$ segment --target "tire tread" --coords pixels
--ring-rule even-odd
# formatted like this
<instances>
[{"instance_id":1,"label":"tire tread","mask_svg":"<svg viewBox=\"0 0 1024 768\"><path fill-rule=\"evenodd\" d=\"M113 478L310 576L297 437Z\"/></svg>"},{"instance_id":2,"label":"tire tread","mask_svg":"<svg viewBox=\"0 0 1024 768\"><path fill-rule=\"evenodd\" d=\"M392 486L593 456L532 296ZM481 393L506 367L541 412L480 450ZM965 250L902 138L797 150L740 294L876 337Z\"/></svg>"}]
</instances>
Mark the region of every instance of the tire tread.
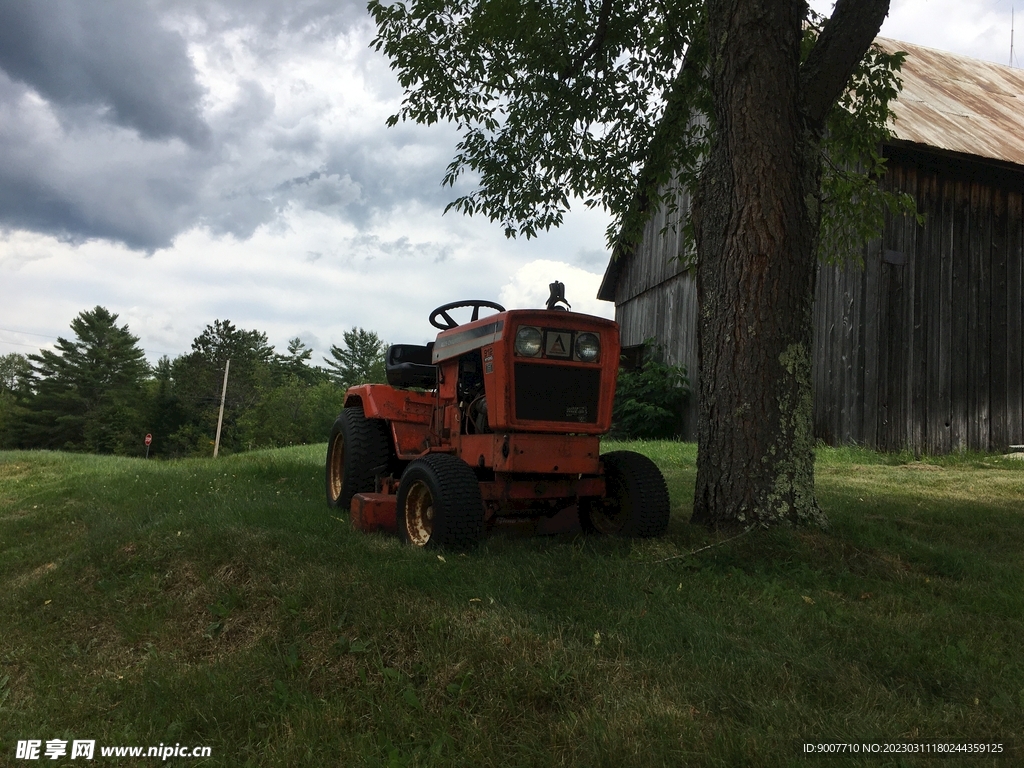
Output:
<instances>
[{"instance_id":1,"label":"tire tread","mask_svg":"<svg viewBox=\"0 0 1024 768\"><path fill-rule=\"evenodd\" d=\"M664 477L655 463L645 455L631 451L615 451L600 456L605 468L606 481L622 482L630 499L633 515L623 525L617 535L625 537L648 538L661 536L666 532L671 514L670 498Z\"/></svg>"},{"instance_id":2,"label":"tire tread","mask_svg":"<svg viewBox=\"0 0 1024 768\"><path fill-rule=\"evenodd\" d=\"M328 445L328 453L333 448L334 435L341 430L345 446L345 474L341 493L336 502L337 507L348 509L352 498L356 493L374 491L376 476L385 472L391 458L390 430L384 420L366 418L361 404L345 408L336 420ZM331 505L330 457L328 454L326 478L328 501Z\"/></svg>"},{"instance_id":3,"label":"tire tread","mask_svg":"<svg viewBox=\"0 0 1024 768\"><path fill-rule=\"evenodd\" d=\"M474 546L483 534L483 506L479 483L473 470L461 459L450 454L430 453L409 464L408 471L422 463L433 477L441 497L435 500L436 507L434 520L435 528L427 546L431 548L465 549ZM403 492L399 490L398 514L402 515ZM399 531L404 530L403 521L399 520Z\"/></svg>"}]
</instances>

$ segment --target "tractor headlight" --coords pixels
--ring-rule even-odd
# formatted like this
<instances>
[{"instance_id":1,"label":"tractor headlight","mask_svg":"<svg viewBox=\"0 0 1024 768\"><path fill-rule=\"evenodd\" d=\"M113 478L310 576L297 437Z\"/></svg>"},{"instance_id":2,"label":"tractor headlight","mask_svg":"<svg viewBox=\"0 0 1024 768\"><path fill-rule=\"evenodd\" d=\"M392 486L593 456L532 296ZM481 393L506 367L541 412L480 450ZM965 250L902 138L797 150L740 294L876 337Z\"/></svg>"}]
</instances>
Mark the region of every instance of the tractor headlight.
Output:
<instances>
[{"instance_id":1,"label":"tractor headlight","mask_svg":"<svg viewBox=\"0 0 1024 768\"><path fill-rule=\"evenodd\" d=\"M535 357L540 354L542 346L542 333L538 328L527 326L521 326L517 332L515 342L515 350L519 355L529 357Z\"/></svg>"},{"instance_id":2,"label":"tractor headlight","mask_svg":"<svg viewBox=\"0 0 1024 768\"><path fill-rule=\"evenodd\" d=\"M583 362L593 362L598 359L600 351L600 344L599 337L593 333L582 333L577 336L575 343L575 351L577 359Z\"/></svg>"}]
</instances>

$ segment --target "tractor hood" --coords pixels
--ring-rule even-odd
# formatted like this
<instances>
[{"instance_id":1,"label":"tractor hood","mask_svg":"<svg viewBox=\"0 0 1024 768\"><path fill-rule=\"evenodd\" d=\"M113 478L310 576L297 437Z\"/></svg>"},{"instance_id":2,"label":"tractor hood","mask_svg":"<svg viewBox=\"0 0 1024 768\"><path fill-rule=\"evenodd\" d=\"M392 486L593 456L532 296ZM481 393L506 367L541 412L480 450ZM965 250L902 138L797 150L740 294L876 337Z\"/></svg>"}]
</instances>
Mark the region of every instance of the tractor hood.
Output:
<instances>
[{"instance_id":1,"label":"tractor hood","mask_svg":"<svg viewBox=\"0 0 1024 768\"><path fill-rule=\"evenodd\" d=\"M571 349L566 348L578 334L587 332L599 334L609 353L614 353L616 362L618 358L618 324L611 320L590 315L568 311L526 309L501 312L439 333L432 348L432 360L435 364L480 348L504 341L512 346L519 328L526 326L538 329L544 334L544 348L538 356L569 360L573 357ZM549 331L551 340L548 345Z\"/></svg>"}]
</instances>

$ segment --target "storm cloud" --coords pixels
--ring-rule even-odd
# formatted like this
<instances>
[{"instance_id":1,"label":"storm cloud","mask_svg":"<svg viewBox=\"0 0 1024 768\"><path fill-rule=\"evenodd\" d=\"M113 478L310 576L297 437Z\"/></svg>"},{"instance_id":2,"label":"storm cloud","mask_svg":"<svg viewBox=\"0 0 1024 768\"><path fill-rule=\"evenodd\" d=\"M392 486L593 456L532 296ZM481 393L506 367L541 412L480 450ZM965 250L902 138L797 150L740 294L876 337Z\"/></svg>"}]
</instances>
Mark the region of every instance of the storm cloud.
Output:
<instances>
[{"instance_id":1,"label":"storm cloud","mask_svg":"<svg viewBox=\"0 0 1024 768\"><path fill-rule=\"evenodd\" d=\"M214 3L50 0L43 2L0 1L0 228L43 233L71 243L106 239L146 253L170 247L178 236L195 227L243 239L299 206L364 228L396 206L417 198L442 200L438 163L447 158L453 139L449 132L385 131L384 121L399 95L383 61L367 48L370 21L361 5L323 0L289 3L264 0Z\"/></svg>"},{"instance_id":2,"label":"storm cloud","mask_svg":"<svg viewBox=\"0 0 1024 768\"><path fill-rule=\"evenodd\" d=\"M50 0L42 2L0 0L0 65L10 78L28 85L51 104L66 122L76 122L97 116L123 127L134 129L145 139L179 139L191 145L200 145L209 139L209 130L202 117L201 102L205 90L200 86L183 36L162 26L150 7L135 0L104 0L100 2L80 2L76 0Z\"/></svg>"}]
</instances>

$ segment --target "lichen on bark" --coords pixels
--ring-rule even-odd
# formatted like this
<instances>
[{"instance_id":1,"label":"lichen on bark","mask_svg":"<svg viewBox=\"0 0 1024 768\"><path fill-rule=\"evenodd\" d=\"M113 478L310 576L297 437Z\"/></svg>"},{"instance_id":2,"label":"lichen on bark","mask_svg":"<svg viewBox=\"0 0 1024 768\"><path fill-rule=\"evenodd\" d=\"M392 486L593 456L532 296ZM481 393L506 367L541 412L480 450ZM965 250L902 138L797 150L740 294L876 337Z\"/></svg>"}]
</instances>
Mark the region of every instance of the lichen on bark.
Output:
<instances>
[{"instance_id":1,"label":"lichen on bark","mask_svg":"<svg viewBox=\"0 0 1024 768\"><path fill-rule=\"evenodd\" d=\"M828 527L827 518L817 503L814 494L814 453L813 406L810 353L804 344L791 344L778 358L788 377L788 387L779 396L779 413L778 450L770 450L766 456L779 456L774 467L775 479L762 513L765 523Z\"/></svg>"}]
</instances>

